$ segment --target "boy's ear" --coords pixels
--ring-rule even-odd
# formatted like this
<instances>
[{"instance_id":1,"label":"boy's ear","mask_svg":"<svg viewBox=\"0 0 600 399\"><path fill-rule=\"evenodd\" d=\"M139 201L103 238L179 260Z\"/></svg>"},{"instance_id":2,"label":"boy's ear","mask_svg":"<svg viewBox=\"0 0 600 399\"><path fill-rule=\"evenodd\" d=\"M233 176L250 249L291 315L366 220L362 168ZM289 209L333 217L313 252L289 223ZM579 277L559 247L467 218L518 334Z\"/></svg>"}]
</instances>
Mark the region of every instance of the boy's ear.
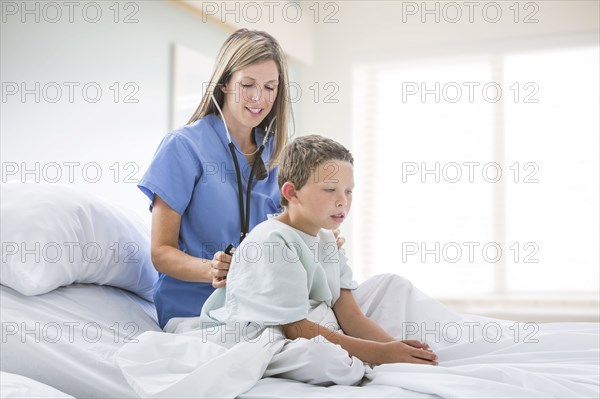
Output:
<instances>
[{"instance_id":1,"label":"boy's ear","mask_svg":"<svg viewBox=\"0 0 600 399\"><path fill-rule=\"evenodd\" d=\"M292 202L292 199L296 198L296 189L293 183L289 181L287 181L282 185L281 189L281 193L283 196L288 202Z\"/></svg>"}]
</instances>

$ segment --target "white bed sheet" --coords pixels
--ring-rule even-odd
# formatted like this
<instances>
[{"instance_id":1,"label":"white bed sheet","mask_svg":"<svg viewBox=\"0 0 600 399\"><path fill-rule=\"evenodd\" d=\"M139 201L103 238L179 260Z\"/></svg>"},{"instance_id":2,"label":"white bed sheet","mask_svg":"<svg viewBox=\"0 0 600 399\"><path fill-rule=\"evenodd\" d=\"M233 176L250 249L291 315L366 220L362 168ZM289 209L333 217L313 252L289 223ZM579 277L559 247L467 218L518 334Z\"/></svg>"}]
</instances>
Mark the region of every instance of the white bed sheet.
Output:
<instances>
[{"instance_id":1,"label":"white bed sheet","mask_svg":"<svg viewBox=\"0 0 600 399\"><path fill-rule=\"evenodd\" d=\"M48 385L77 398L109 397L137 397L113 362L113 354L127 339L131 339L145 331L160 331L156 318L154 305L127 291L112 287L87 284L74 284L43 295L27 297L5 286L0 286L2 337L0 356L0 369L5 372L21 375Z\"/></svg>"},{"instance_id":2,"label":"white bed sheet","mask_svg":"<svg viewBox=\"0 0 600 399\"><path fill-rule=\"evenodd\" d=\"M600 398L600 329L598 323L552 323L536 325L521 324L503 320L456 314L417 289L407 280L395 275L381 275L364 282L354 293L363 312L398 338L425 339L439 356L440 366L401 363L380 365L367 369L361 387L344 387L320 388L282 381L262 380L256 370L264 370L282 342L276 334L271 335L268 327L257 340L250 336L231 347L226 339L227 326L211 331L197 329L199 318L182 320L178 334L146 333L141 335L136 345L127 344L115 355L127 379L138 393L145 397L289 397L364 397L399 396L418 396L416 392L447 398ZM308 317L317 322L321 320L316 307Z\"/></svg>"},{"instance_id":3,"label":"white bed sheet","mask_svg":"<svg viewBox=\"0 0 600 399\"><path fill-rule=\"evenodd\" d=\"M114 353L125 344L125 340L133 338L145 331L160 331L156 321L154 305L129 292L117 288L84 284L74 284L40 296L26 297L7 287L0 286L2 337L0 360L2 371L21 375L48 385L77 398L98 397L138 397L124 378L114 360ZM275 378L262 379L250 390L242 394L240 398L341 398L373 397L424 398L453 397L453 384L472 385L459 375L474 373L481 375L495 371L490 362L476 370L470 365L461 363L465 348L460 345L451 345L442 352L446 366L453 366L453 371L442 368L414 369L414 365L394 365L377 367L360 387L321 387ZM548 346L572 352L537 353L539 363L527 366L544 368L544 363L562 363L561 367L554 372L568 383L577 381L578 396L595 397L598 391L598 377L577 378L578 369L590 361L598 362L598 343L584 343L595 355L571 351L584 342L574 342L571 334L569 344L548 342ZM586 334L591 331L597 339L598 324L564 324L546 325L544 329ZM385 307L372 306L366 301L364 311L371 316L388 312ZM525 368L521 364L517 373L529 381ZM540 370L548 376L553 374L553 370ZM589 386L590 396L580 390ZM470 319L483 321L492 319L471 317ZM504 363L501 352L496 361ZM470 353L470 358L477 357L478 353ZM557 355L558 359L542 358ZM533 374L541 371L532 369Z\"/></svg>"},{"instance_id":4,"label":"white bed sheet","mask_svg":"<svg viewBox=\"0 0 600 399\"><path fill-rule=\"evenodd\" d=\"M2 336L0 355L0 368L3 372L21 375L78 398L138 397L123 377L121 371L113 362L113 354L124 345L125 338L133 338L145 331L161 331L157 325L154 305L127 291L112 287L84 284L74 284L43 295L26 297L7 287L0 285ZM242 398L284 397L297 398L366 398L435 398L438 396L419 393L401 388L381 386L361 387L336 386L325 388L277 378L267 378L262 380L252 389L244 394ZM55 325L60 326L61 336L58 340ZM101 332L100 338L96 341L96 330ZM87 334L83 336L87 324Z\"/></svg>"},{"instance_id":5,"label":"white bed sheet","mask_svg":"<svg viewBox=\"0 0 600 399\"><path fill-rule=\"evenodd\" d=\"M277 378L263 378L252 389L239 396L240 399L256 399L279 398L293 399L314 398L381 398L409 398L413 399L426 398L440 398L436 395L428 394L397 387L380 385L354 386L336 386L324 387L307 384L295 381Z\"/></svg>"},{"instance_id":6,"label":"white bed sheet","mask_svg":"<svg viewBox=\"0 0 600 399\"><path fill-rule=\"evenodd\" d=\"M45 384L39 382L26 377L10 373L0 372L0 397L4 399L15 398L25 398L29 399L34 398L55 398L68 399L73 397Z\"/></svg>"}]
</instances>

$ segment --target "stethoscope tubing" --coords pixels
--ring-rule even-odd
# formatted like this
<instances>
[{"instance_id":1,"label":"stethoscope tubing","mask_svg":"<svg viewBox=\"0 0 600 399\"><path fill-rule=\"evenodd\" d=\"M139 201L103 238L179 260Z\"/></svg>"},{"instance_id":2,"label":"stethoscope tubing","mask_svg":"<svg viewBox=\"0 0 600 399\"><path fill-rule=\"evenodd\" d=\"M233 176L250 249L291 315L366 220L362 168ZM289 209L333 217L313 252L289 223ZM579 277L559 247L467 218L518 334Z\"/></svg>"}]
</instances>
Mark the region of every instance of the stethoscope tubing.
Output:
<instances>
[{"instance_id":1,"label":"stethoscope tubing","mask_svg":"<svg viewBox=\"0 0 600 399\"><path fill-rule=\"evenodd\" d=\"M243 188L242 183L241 172L234 144L231 141L228 146L232 155L234 163L238 188L238 203L240 214L241 227L240 234L240 243L245 238L249 231L250 219L250 208L252 185L254 175L257 162L253 162L248 181L245 205L245 213L244 209ZM264 147L262 143L256 154L256 158L261 157Z\"/></svg>"},{"instance_id":2,"label":"stethoscope tubing","mask_svg":"<svg viewBox=\"0 0 600 399\"><path fill-rule=\"evenodd\" d=\"M256 153L255 161L253 163L248 181L245 208L244 207L243 190L241 172L236 152L235 145L232 140L222 111L213 95L210 96L212 100L221 116L225 129L228 141L228 146L230 150L235 167L238 190L238 203L241 223L240 234L240 244L249 232L250 218L250 207L252 183L257 164L256 160L260 158L267 142L271 128L276 118L272 119L266 131L262 142Z\"/></svg>"}]
</instances>

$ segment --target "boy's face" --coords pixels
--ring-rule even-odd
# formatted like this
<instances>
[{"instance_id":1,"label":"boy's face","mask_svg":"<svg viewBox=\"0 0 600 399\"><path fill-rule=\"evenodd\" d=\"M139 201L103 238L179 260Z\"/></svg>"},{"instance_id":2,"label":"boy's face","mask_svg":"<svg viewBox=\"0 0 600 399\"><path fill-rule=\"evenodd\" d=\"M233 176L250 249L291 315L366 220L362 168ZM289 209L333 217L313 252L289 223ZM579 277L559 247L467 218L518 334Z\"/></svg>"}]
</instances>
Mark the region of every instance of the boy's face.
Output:
<instances>
[{"instance_id":1,"label":"boy's face","mask_svg":"<svg viewBox=\"0 0 600 399\"><path fill-rule=\"evenodd\" d=\"M320 229L337 229L349 214L352 201L352 191L354 187L353 172L353 165L348 162L332 160L323 163L313 172L305 185L301 189L296 190L297 200L294 205L297 216L297 220L303 226L298 226L301 230L313 235L317 235Z\"/></svg>"}]
</instances>

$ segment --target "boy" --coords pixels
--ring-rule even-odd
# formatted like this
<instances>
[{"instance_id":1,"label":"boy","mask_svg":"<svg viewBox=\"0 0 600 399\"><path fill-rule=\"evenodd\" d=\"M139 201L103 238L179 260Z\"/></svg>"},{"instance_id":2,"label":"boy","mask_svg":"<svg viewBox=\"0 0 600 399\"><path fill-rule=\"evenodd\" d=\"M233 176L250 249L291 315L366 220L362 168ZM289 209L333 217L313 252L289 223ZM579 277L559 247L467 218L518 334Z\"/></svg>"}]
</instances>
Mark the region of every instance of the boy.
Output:
<instances>
[{"instance_id":1,"label":"boy","mask_svg":"<svg viewBox=\"0 0 600 399\"><path fill-rule=\"evenodd\" d=\"M337 142L320 136L312 135L298 138L286 147L281 158L278 175L283 213L258 225L237 249L228 274L226 290L218 290L206 301L201 315L223 324L242 323L255 323L262 327L276 325L281 326L281 332L288 340L281 351L272 358L264 377L275 376L321 385L352 385L360 382L365 372L365 363L374 364L406 362L436 365L437 356L428 349L428 345L415 340L397 341L374 322L363 315L350 291L358 286L353 280L345 255L338 250L331 230L338 228L348 215L352 203L353 177L353 159L349 151Z\"/></svg>"}]
</instances>

